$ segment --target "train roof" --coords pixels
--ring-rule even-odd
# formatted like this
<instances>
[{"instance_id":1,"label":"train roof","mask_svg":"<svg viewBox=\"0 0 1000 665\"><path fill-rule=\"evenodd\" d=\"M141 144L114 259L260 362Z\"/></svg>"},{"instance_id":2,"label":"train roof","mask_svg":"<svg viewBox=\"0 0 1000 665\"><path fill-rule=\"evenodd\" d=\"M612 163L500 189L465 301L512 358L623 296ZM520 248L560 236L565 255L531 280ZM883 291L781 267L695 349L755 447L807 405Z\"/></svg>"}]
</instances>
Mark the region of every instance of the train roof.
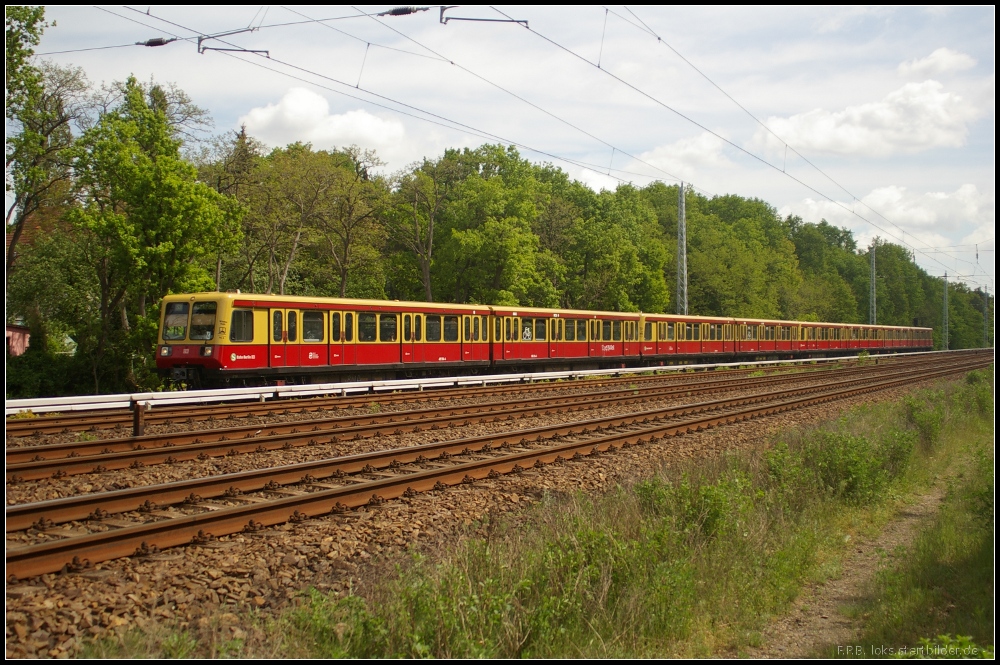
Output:
<instances>
[{"instance_id":1,"label":"train roof","mask_svg":"<svg viewBox=\"0 0 1000 665\"><path fill-rule=\"evenodd\" d=\"M664 313L620 312L533 307L512 305L462 304L414 301L359 299L332 297L299 296L232 292L200 292L185 294L173 294L165 297L166 301L194 300L201 299L230 300L235 307L242 301L248 304L303 305L341 305L360 308L393 308L431 309L472 314L484 314L494 310L503 315L518 316L543 314L576 316L584 318L616 318L642 315L660 320L691 321L706 323L726 323L734 321L738 323L765 325L786 325L836 327L859 327L883 329L933 330L929 327L890 325L872 325L860 323L848 323L763 319L748 317L684 315Z\"/></svg>"}]
</instances>

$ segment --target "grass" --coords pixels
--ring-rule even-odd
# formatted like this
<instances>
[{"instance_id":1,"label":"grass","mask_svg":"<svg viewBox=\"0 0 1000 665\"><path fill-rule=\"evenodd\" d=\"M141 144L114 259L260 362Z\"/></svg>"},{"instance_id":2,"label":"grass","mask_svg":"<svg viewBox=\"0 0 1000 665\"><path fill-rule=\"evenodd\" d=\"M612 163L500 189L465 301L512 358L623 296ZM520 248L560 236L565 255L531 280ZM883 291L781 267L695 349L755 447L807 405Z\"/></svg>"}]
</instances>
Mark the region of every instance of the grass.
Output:
<instances>
[{"instance_id":1,"label":"grass","mask_svg":"<svg viewBox=\"0 0 1000 665\"><path fill-rule=\"evenodd\" d=\"M761 643L762 630L772 616L784 611L805 582L835 575L848 542L859 534L875 534L907 493L927 486L959 448L949 443L971 431L992 432L991 374L977 373L971 382L950 384L945 390L925 391L899 403L858 408L824 427L781 434L769 450L725 455L713 461L651 471L650 477L597 496L581 494L550 497L516 517L491 519L449 551L433 556L416 555L367 587L363 596L309 592L297 607L255 627L238 645L222 638L229 634L210 630L194 635L179 630L149 642L137 652L182 656L254 655L265 652L285 657L673 657L732 654ZM939 629L985 639L961 622L919 624L904 618L914 636L935 635ZM992 474L988 486L977 484L963 505L987 506L992 524ZM982 480L985 461L964 470L964 478ZM940 608L943 597L925 594L917 607ZM119 650L106 655L134 655L118 637ZM941 572L931 567L920 574L930 581ZM986 558L956 540L960 552ZM965 523L952 516L956 531L967 532ZM981 625L992 630L991 614L983 615ZM895 584L902 594L911 578ZM934 540L925 549L940 552Z\"/></svg>"},{"instance_id":2,"label":"grass","mask_svg":"<svg viewBox=\"0 0 1000 665\"><path fill-rule=\"evenodd\" d=\"M984 418L964 418L959 426L949 431L943 446L952 449L953 466L947 470L947 490L943 505L933 523L899 559L900 564L881 570L870 594L850 610L852 614L863 618L867 626L859 642L865 655L884 655L920 651L947 657L977 655L990 658L993 651L994 612L994 500L993 407L992 396L982 374L971 374L968 389L950 404L951 409L983 414ZM919 413L910 416L923 436L940 436L939 424Z\"/></svg>"}]
</instances>

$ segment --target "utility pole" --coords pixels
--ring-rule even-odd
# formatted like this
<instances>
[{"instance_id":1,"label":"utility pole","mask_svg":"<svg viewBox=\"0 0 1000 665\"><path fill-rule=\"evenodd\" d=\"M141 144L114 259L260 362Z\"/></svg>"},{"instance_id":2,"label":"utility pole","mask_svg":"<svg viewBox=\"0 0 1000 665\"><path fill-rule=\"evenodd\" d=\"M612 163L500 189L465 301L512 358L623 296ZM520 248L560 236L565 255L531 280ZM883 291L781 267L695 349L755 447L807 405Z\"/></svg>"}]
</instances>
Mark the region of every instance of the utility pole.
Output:
<instances>
[{"instance_id":1,"label":"utility pole","mask_svg":"<svg viewBox=\"0 0 1000 665\"><path fill-rule=\"evenodd\" d=\"M877 325L876 292L875 250L877 242L873 241L870 250L870 304L869 325Z\"/></svg>"},{"instance_id":2,"label":"utility pole","mask_svg":"<svg viewBox=\"0 0 1000 665\"><path fill-rule=\"evenodd\" d=\"M678 209L678 239L677 290L676 313L680 315L688 315L688 309L687 286L686 231L685 186L682 181L679 188Z\"/></svg>"},{"instance_id":3,"label":"utility pole","mask_svg":"<svg viewBox=\"0 0 1000 665\"><path fill-rule=\"evenodd\" d=\"M989 321L988 317L989 307L989 298L988 287L983 287L983 318L984 322L983 337L983 348L989 348L988 325Z\"/></svg>"},{"instance_id":4,"label":"utility pole","mask_svg":"<svg viewBox=\"0 0 1000 665\"><path fill-rule=\"evenodd\" d=\"M943 350L948 350L949 346L949 333L948 310L948 279L947 272L945 272L944 277L943 317Z\"/></svg>"}]
</instances>

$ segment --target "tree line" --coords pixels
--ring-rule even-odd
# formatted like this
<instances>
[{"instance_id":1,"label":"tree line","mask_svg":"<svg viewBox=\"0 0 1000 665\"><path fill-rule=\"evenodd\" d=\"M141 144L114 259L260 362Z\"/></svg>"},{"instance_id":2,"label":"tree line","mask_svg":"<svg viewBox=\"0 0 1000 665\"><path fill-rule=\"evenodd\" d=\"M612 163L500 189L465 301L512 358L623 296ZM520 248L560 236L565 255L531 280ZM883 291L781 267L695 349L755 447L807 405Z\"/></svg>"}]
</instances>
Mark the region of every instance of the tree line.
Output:
<instances>
[{"instance_id":1,"label":"tree line","mask_svg":"<svg viewBox=\"0 0 1000 665\"><path fill-rule=\"evenodd\" d=\"M207 140L197 139L211 117L176 86L127 80L95 89L79 69L34 62L30 52L45 25L41 8L7 7L7 193L7 319L25 322L33 332L29 354L7 361L7 396L23 396L158 388L153 361L160 301L168 293L212 290L665 313L674 310L678 187L659 182L596 192L553 165L529 162L512 147L493 145L447 151L396 172L387 171L375 151L355 146L323 150L301 142L269 149L242 129ZM869 304L868 248L859 248L849 230L781 215L765 201L733 195L710 197L686 191L689 305L691 314L866 323ZM944 283L918 267L906 248L876 240L878 323L932 326L939 347ZM983 345L984 295L961 284L949 285L950 349Z\"/></svg>"}]
</instances>

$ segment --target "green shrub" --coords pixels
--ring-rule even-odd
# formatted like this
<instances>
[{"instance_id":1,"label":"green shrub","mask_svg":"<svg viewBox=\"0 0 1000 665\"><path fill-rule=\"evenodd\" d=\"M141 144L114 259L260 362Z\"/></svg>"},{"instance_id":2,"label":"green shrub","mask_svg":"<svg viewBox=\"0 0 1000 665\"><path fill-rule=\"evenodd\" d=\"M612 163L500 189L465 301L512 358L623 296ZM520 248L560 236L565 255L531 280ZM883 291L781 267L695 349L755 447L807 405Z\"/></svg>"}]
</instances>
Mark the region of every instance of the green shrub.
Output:
<instances>
[{"instance_id":1,"label":"green shrub","mask_svg":"<svg viewBox=\"0 0 1000 665\"><path fill-rule=\"evenodd\" d=\"M909 395L904 398L904 403L907 421L917 428L921 442L929 450L938 442L945 416L944 409L944 395L942 391L933 391L919 399ZM928 400L934 402L934 406L928 405Z\"/></svg>"}]
</instances>

